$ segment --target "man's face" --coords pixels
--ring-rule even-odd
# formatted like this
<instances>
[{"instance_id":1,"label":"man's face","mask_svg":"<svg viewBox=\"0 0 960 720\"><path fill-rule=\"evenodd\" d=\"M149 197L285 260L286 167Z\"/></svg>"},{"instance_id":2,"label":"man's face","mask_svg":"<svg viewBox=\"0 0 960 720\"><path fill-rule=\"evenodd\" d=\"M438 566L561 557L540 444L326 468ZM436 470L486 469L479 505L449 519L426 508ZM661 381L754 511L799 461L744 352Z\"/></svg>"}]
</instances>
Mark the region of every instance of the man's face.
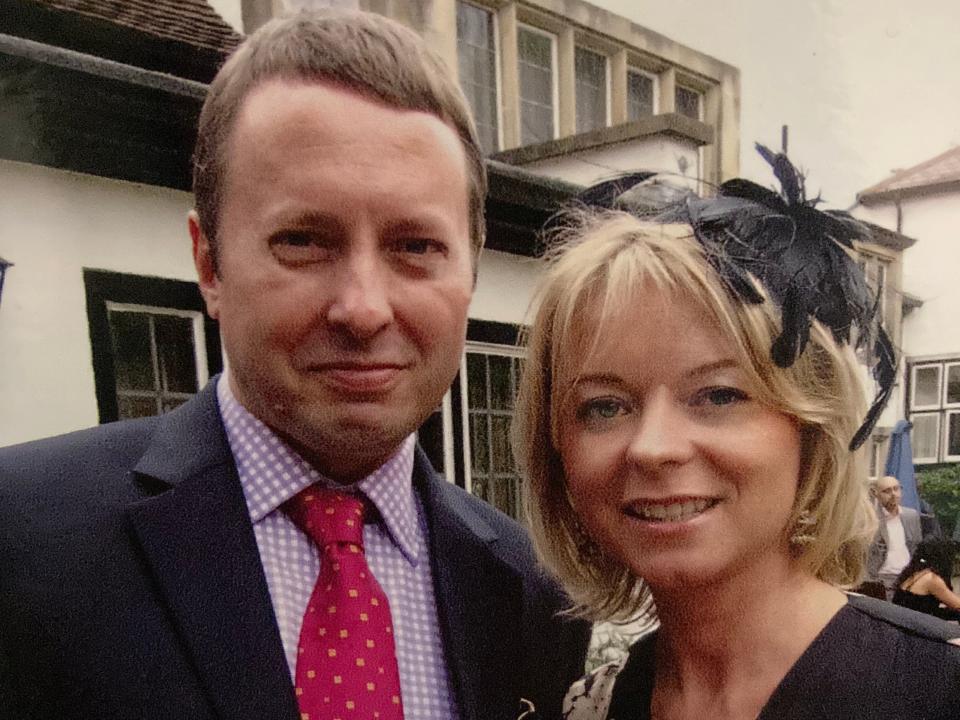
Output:
<instances>
[{"instance_id":1,"label":"man's face","mask_svg":"<svg viewBox=\"0 0 960 720\"><path fill-rule=\"evenodd\" d=\"M270 80L259 85L245 98L230 138L219 231L219 272L214 274L208 244L193 215L190 222L201 288L211 315L219 320L230 368L231 388L242 404L298 450L319 471L337 481L354 481L380 466L438 405L459 368L473 283L465 155L455 132L435 115L387 107L353 92L324 84Z\"/></svg>"},{"instance_id":2,"label":"man's face","mask_svg":"<svg viewBox=\"0 0 960 720\"><path fill-rule=\"evenodd\" d=\"M897 513L899 508L901 499L901 487L896 478L888 477L884 477L877 482L876 489L876 495L879 501L885 510L890 513Z\"/></svg>"}]
</instances>

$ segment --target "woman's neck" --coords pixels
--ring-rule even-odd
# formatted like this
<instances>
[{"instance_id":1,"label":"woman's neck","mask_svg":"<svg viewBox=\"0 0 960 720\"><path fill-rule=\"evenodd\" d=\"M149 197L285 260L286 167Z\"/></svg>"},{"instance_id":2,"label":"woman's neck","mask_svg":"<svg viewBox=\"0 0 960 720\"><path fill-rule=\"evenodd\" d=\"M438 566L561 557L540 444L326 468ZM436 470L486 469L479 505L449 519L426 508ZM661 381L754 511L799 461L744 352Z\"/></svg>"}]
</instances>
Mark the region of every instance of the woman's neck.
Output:
<instances>
[{"instance_id":1,"label":"woman's neck","mask_svg":"<svg viewBox=\"0 0 960 720\"><path fill-rule=\"evenodd\" d=\"M755 718L786 673L846 601L842 593L788 561L744 571L736 576L692 590L674 593L654 589L661 626L657 641L657 673L654 697L654 718L688 717Z\"/></svg>"}]
</instances>

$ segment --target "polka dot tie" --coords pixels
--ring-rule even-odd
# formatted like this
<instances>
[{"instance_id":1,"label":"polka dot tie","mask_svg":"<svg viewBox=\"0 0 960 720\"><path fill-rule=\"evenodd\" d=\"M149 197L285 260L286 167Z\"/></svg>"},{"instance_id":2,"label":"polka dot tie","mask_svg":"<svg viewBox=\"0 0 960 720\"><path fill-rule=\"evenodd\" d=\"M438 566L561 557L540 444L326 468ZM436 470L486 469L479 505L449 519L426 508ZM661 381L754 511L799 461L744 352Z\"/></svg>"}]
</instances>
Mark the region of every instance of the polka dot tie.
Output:
<instances>
[{"instance_id":1,"label":"polka dot tie","mask_svg":"<svg viewBox=\"0 0 960 720\"><path fill-rule=\"evenodd\" d=\"M301 630L296 667L295 688L302 720L402 720L403 712L398 669L388 600L367 565L363 544L364 500L335 490L321 489L314 486L303 491L283 505L284 511L317 545L321 552L321 571L305 612Z\"/></svg>"}]
</instances>

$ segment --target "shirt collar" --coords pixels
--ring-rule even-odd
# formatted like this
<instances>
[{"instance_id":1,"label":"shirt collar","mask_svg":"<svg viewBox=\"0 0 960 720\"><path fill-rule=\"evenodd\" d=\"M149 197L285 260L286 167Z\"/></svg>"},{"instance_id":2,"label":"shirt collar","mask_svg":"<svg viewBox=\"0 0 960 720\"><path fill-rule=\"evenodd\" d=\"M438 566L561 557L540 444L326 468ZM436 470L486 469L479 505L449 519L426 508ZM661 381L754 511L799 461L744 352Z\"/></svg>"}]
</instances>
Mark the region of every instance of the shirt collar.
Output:
<instances>
[{"instance_id":1,"label":"shirt collar","mask_svg":"<svg viewBox=\"0 0 960 720\"><path fill-rule=\"evenodd\" d=\"M316 482L325 487L335 487L335 483L318 472L268 427L240 404L230 389L227 373L223 373L216 386L220 414L237 468L251 522L256 524L302 490ZM364 494L375 506L391 539L411 564L416 567L425 546L420 520L420 510L412 485L412 474L416 437L413 433L403 441L395 455L372 473L358 482L343 489Z\"/></svg>"}]
</instances>

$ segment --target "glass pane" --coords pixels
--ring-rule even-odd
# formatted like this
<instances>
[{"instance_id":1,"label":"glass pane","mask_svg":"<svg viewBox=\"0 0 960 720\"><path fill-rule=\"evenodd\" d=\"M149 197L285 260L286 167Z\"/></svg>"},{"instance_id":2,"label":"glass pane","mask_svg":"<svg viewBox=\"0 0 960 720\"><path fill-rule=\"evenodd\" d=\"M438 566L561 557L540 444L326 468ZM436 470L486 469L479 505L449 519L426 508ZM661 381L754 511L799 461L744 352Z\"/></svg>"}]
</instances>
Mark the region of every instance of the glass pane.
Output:
<instances>
[{"instance_id":1,"label":"glass pane","mask_svg":"<svg viewBox=\"0 0 960 720\"><path fill-rule=\"evenodd\" d=\"M947 392L946 403L960 403L960 365L951 365L947 367Z\"/></svg>"},{"instance_id":2,"label":"glass pane","mask_svg":"<svg viewBox=\"0 0 960 720\"><path fill-rule=\"evenodd\" d=\"M521 108L521 118L522 126L521 130L522 144L527 145L552 140L554 135L553 113L552 108L540 106L524 102Z\"/></svg>"},{"instance_id":3,"label":"glass pane","mask_svg":"<svg viewBox=\"0 0 960 720\"><path fill-rule=\"evenodd\" d=\"M505 356L489 355L488 359L490 372L491 408L499 410L509 410L513 408L514 401L511 372L511 358Z\"/></svg>"},{"instance_id":4,"label":"glass pane","mask_svg":"<svg viewBox=\"0 0 960 720\"><path fill-rule=\"evenodd\" d=\"M519 73L521 104L521 138L524 145L550 140L554 138L552 38L521 28L518 31Z\"/></svg>"},{"instance_id":5,"label":"glass pane","mask_svg":"<svg viewBox=\"0 0 960 720\"><path fill-rule=\"evenodd\" d=\"M487 425L487 416L483 414L470 413L469 422L471 449L471 473L486 474L490 472L489 455L489 441Z\"/></svg>"},{"instance_id":6,"label":"glass pane","mask_svg":"<svg viewBox=\"0 0 960 720\"><path fill-rule=\"evenodd\" d=\"M700 119L700 93L677 85L675 96L676 111L680 114L696 120Z\"/></svg>"},{"instance_id":7,"label":"glass pane","mask_svg":"<svg viewBox=\"0 0 960 720\"><path fill-rule=\"evenodd\" d=\"M459 76L460 84L473 111L484 152L489 153L498 150L498 122L496 98L496 64L493 15L489 11L460 2L457 6L457 31Z\"/></svg>"},{"instance_id":8,"label":"glass pane","mask_svg":"<svg viewBox=\"0 0 960 720\"><path fill-rule=\"evenodd\" d=\"M913 400L914 406L939 406L940 398L940 365L934 366L919 367L915 369L914 378L915 386Z\"/></svg>"},{"instance_id":9,"label":"glass pane","mask_svg":"<svg viewBox=\"0 0 960 720\"><path fill-rule=\"evenodd\" d=\"M121 390L153 390L155 386L153 365L151 355L150 328L150 316L145 313L109 311L108 316L113 346L116 377L116 387Z\"/></svg>"},{"instance_id":10,"label":"glass pane","mask_svg":"<svg viewBox=\"0 0 960 720\"><path fill-rule=\"evenodd\" d=\"M484 354L467 352L467 359L468 409L486 409L488 406L486 394L486 358Z\"/></svg>"},{"instance_id":11,"label":"glass pane","mask_svg":"<svg viewBox=\"0 0 960 720\"><path fill-rule=\"evenodd\" d=\"M948 427L947 430L947 443L946 454L952 456L960 456L960 413L952 413L947 416Z\"/></svg>"},{"instance_id":12,"label":"glass pane","mask_svg":"<svg viewBox=\"0 0 960 720\"><path fill-rule=\"evenodd\" d=\"M153 397L142 397L118 396L118 409L119 419L129 419L152 416L158 414L157 400Z\"/></svg>"},{"instance_id":13,"label":"glass pane","mask_svg":"<svg viewBox=\"0 0 960 720\"><path fill-rule=\"evenodd\" d=\"M192 318L168 315L155 315L154 319L158 357L162 389L173 392L195 393L198 389L194 343L193 323Z\"/></svg>"},{"instance_id":14,"label":"glass pane","mask_svg":"<svg viewBox=\"0 0 960 720\"><path fill-rule=\"evenodd\" d=\"M575 48L576 106L576 125L578 133L585 132L605 126L606 122L606 61L603 56L582 48Z\"/></svg>"},{"instance_id":15,"label":"glass pane","mask_svg":"<svg viewBox=\"0 0 960 720\"><path fill-rule=\"evenodd\" d=\"M934 414L914 415L911 419L913 423L912 438L915 458L938 459L939 415Z\"/></svg>"},{"instance_id":16,"label":"glass pane","mask_svg":"<svg viewBox=\"0 0 960 720\"><path fill-rule=\"evenodd\" d=\"M491 422L492 440L491 445L492 467L493 473L511 473L514 469L514 465L510 440L510 433L511 417L494 416L490 418Z\"/></svg>"},{"instance_id":17,"label":"glass pane","mask_svg":"<svg viewBox=\"0 0 960 720\"><path fill-rule=\"evenodd\" d=\"M516 477L507 477L503 478L497 478L490 481L490 487L487 500L496 507L508 515L516 519L519 518L519 511L520 507L518 489L518 481Z\"/></svg>"},{"instance_id":18,"label":"glass pane","mask_svg":"<svg viewBox=\"0 0 960 720\"><path fill-rule=\"evenodd\" d=\"M653 79L641 73L632 71L627 74L628 90L628 119L634 121L653 114Z\"/></svg>"},{"instance_id":19,"label":"glass pane","mask_svg":"<svg viewBox=\"0 0 960 720\"><path fill-rule=\"evenodd\" d=\"M520 63L531 65L549 69L552 65L552 37L523 28L518 28L518 46Z\"/></svg>"}]
</instances>

